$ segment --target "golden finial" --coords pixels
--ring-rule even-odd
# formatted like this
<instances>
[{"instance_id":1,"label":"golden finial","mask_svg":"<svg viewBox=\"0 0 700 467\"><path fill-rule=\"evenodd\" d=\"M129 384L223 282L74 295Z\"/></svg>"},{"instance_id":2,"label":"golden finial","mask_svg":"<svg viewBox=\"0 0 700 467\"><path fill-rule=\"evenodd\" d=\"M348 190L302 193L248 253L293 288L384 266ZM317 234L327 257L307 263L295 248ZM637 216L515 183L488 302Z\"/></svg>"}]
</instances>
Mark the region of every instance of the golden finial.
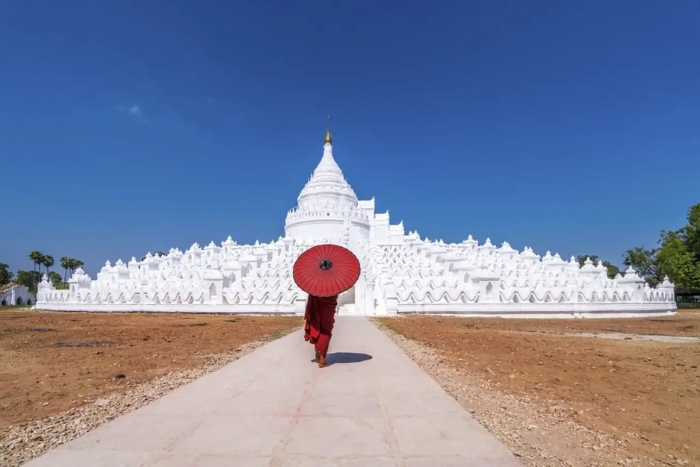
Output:
<instances>
[{"instance_id":1,"label":"golden finial","mask_svg":"<svg viewBox=\"0 0 700 467\"><path fill-rule=\"evenodd\" d=\"M330 116L328 116L327 125L327 129L325 134L324 143L328 143L332 144L332 137L330 129Z\"/></svg>"}]
</instances>

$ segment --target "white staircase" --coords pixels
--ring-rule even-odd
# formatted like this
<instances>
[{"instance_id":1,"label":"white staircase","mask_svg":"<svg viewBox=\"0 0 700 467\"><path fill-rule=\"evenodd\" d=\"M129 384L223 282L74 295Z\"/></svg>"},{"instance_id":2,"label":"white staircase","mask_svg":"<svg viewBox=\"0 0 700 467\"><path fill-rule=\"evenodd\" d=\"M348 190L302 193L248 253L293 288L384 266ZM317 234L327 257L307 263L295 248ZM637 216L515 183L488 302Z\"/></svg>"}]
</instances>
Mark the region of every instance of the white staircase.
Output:
<instances>
[{"instance_id":1,"label":"white staircase","mask_svg":"<svg viewBox=\"0 0 700 467\"><path fill-rule=\"evenodd\" d=\"M341 294L338 298L338 315L355 315L355 290L354 285L352 288L345 292Z\"/></svg>"},{"instance_id":2,"label":"white staircase","mask_svg":"<svg viewBox=\"0 0 700 467\"><path fill-rule=\"evenodd\" d=\"M355 311L355 305L353 304L346 304L341 306L340 306L338 310L338 315L352 315L356 314Z\"/></svg>"}]
</instances>

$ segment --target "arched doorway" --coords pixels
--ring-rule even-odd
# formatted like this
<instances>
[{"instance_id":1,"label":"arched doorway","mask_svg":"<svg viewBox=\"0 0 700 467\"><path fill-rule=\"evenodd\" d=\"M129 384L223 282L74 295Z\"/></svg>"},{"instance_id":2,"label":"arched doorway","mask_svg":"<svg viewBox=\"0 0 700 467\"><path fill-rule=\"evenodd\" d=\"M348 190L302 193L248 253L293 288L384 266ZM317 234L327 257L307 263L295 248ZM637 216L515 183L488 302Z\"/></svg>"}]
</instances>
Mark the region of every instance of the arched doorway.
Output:
<instances>
[{"instance_id":1,"label":"arched doorway","mask_svg":"<svg viewBox=\"0 0 700 467\"><path fill-rule=\"evenodd\" d=\"M21 297L17 297L16 301L16 305L23 305L23 299Z\"/></svg>"},{"instance_id":2,"label":"arched doorway","mask_svg":"<svg viewBox=\"0 0 700 467\"><path fill-rule=\"evenodd\" d=\"M495 300L494 299L494 295L493 286L491 282L489 282L486 287L486 301L490 302Z\"/></svg>"},{"instance_id":3,"label":"arched doorway","mask_svg":"<svg viewBox=\"0 0 700 467\"><path fill-rule=\"evenodd\" d=\"M217 297L217 292L215 284L212 283L209 288L209 290L210 298L211 302L215 302Z\"/></svg>"}]
</instances>

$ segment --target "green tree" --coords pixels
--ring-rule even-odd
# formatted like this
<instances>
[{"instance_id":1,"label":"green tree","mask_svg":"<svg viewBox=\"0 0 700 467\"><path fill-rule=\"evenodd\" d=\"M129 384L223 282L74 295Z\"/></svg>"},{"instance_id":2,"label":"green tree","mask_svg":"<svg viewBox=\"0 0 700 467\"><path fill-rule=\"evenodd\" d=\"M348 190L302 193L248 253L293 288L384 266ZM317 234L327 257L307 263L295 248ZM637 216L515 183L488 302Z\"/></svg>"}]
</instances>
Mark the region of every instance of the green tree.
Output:
<instances>
[{"instance_id":1,"label":"green tree","mask_svg":"<svg viewBox=\"0 0 700 467\"><path fill-rule=\"evenodd\" d=\"M576 257L576 261L580 264L578 265L583 266L588 258L594 263L597 263L599 259L597 255L579 255Z\"/></svg>"},{"instance_id":2,"label":"green tree","mask_svg":"<svg viewBox=\"0 0 700 467\"><path fill-rule=\"evenodd\" d=\"M628 267L631 267L653 287L663 281L664 275L659 266L659 262L657 256L659 249L647 249L643 247L635 247L626 251L623 260L623 264Z\"/></svg>"},{"instance_id":3,"label":"green tree","mask_svg":"<svg viewBox=\"0 0 700 467\"><path fill-rule=\"evenodd\" d=\"M692 256L695 262L700 262L700 202L690 207L688 211L687 218L688 224L680 229L677 233L685 245L687 250Z\"/></svg>"},{"instance_id":4,"label":"green tree","mask_svg":"<svg viewBox=\"0 0 700 467\"><path fill-rule=\"evenodd\" d=\"M60 265L64 270L64 282L68 281L67 280L67 275L71 265L71 258L65 256L60 258Z\"/></svg>"},{"instance_id":5,"label":"green tree","mask_svg":"<svg viewBox=\"0 0 700 467\"><path fill-rule=\"evenodd\" d=\"M81 268L85 264L81 261L73 258L70 258L70 265L71 275L79 268Z\"/></svg>"},{"instance_id":6,"label":"green tree","mask_svg":"<svg viewBox=\"0 0 700 467\"><path fill-rule=\"evenodd\" d=\"M621 273L620 268L607 261L603 261L603 265L607 268L607 272L608 278L613 279L619 274Z\"/></svg>"},{"instance_id":7,"label":"green tree","mask_svg":"<svg viewBox=\"0 0 700 467\"><path fill-rule=\"evenodd\" d=\"M17 274L17 278L15 282L20 285L27 287L32 294L36 294L37 290L37 284L41 281L41 277L42 273L39 271L24 271L20 270Z\"/></svg>"},{"instance_id":8,"label":"green tree","mask_svg":"<svg viewBox=\"0 0 700 467\"><path fill-rule=\"evenodd\" d=\"M34 263L34 271L36 271L37 267L43 264L44 256L41 252L34 250L36 251L32 251L29 255L30 260ZM37 280L37 282L31 285L31 289L36 289L38 282ZM39 275L39 278L41 278L41 275ZM18 273L18 278L19 276L19 271ZM30 288L29 286L26 287Z\"/></svg>"},{"instance_id":9,"label":"green tree","mask_svg":"<svg viewBox=\"0 0 700 467\"><path fill-rule=\"evenodd\" d=\"M9 269L9 265L4 263L0 263L0 286L8 284L12 279L13 278L13 274Z\"/></svg>"},{"instance_id":10,"label":"green tree","mask_svg":"<svg viewBox=\"0 0 700 467\"><path fill-rule=\"evenodd\" d=\"M48 275L50 271L50 267L54 265L54 259L52 256L48 255L44 255L42 262L42 264L46 267L47 271L47 275Z\"/></svg>"},{"instance_id":11,"label":"green tree","mask_svg":"<svg viewBox=\"0 0 700 467\"><path fill-rule=\"evenodd\" d=\"M637 247L627 251L624 258L624 263L633 267L653 286L662 281L664 276L668 276L671 282L678 288L695 289L700 287L700 202L689 208L687 216L688 224L675 231L662 231L659 242L660 248L648 250L642 247Z\"/></svg>"},{"instance_id":12,"label":"green tree","mask_svg":"<svg viewBox=\"0 0 700 467\"><path fill-rule=\"evenodd\" d=\"M163 257L167 256L167 253L160 251L157 251L151 255L155 257L157 256L161 256ZM141 258L141 261L144 261L146 258L146 256L145 256Z\"/></svg>"},{"instance_id":13,"label":"green tree","mask_svg":"<svg viewBox=\"0 0 700 467\"><path fill-rule=\"evenodd\" d=\"M59 288L62 283L62 277L57 273L53 271L50 271L48 275L50 281L54 287Z\"/></svg>"},{"instance_id":14,"label":"green tree","mask_svg":"<svg viewBox=\"0 0 700 467\"><path fill-rule=\"evenodd\" d=\"M657 258L659 268L678 288L693 289L700 288L700 202L689 208L687 216L687 224L676 231L661 231L661 246L658 251Z\"/></svg>"},{"instance_id":15,"label":"green tree","mask_svg":"<svg viewBox=\"0 0 700 467\"><path fill-rule=\"evenodd\" d=\"M34 270L36 271L37 266L43 264L43 260L44 256L41 252L37 251L32 251L29 255L30 260L34 263Z\"/></svg>"},{"instance_id":16,"label":"green tree","mask_svg":"<svg viewBox=\"0 0 700 467\"><path fill-rule=\"evenodd\" d=\"M613 279L620 273L620 269L618 267L607 261L602 261L603 265L607 270L607 276L609 279ZM586 261L589 257L592 262L597 264L599 261L599 257L596 255L580 255L576 257L576 259L580 266L584 265Z\"/></svg>"},{"instance_id":17,"label":"green tree","mask_svg":"<svg viewBox=\"0 0 700 467\"><path fill-rule=\"evenodd\" d=\"M658 250L657 257L659 270L669 277L672 283L677 287L683 289L694 289L700 287L700 262L697 261L694 254L690 249L688 245L687 240L683 238L681 231L673 232L662 232L661 248Z\"/></svg>"}]
</instances>

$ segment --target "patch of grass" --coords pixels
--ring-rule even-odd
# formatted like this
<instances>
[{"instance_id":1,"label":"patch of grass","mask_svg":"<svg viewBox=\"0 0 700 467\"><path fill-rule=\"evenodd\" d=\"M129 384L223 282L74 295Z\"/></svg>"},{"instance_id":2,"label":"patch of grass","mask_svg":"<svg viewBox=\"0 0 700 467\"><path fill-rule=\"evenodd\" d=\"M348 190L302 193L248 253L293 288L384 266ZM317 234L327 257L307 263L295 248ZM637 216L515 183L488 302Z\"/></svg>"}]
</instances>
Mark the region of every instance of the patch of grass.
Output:
<instances>
[{"instance_id":1,"label":"patch of grass","mask_svg":"<svg viewBox=\"0 0 700 467\"><path fill-rule=\"evenodd\" d=\"M173 326L180 327L201 327L206 326L209 324L205 322L197 322L199 323L180 324L176 324Z\"/></svg>"},{"instance_id":2,"label":"patch of grass","mask_svg":"<svg viewBox=\"0 0 700 467\"><path fill-rule=\"evenodd\" d=\"M3 305L5 306L0 306L0 311L31 311L31 306L25 305Z\"/></svg>"},{"instance_id":3,"label":"patch of grass","mask_svg":"<svg viewBox=\"0 0 700 467\"><path fill-rule=\"evenodd\" d=\"M111 345L111 342L105 341L93 341L91 342L59 342L53 345L54 347L65 348L75 348L94 347L107 346Z\"/></svg>"},{"instance_id":4,"label":"patch of grass","mask_svg":"<svg viewBox=\"0 0 700 467\"><path fill-rule=\"evenodd\" d=\"M268 342L270 342L276 340L285 336L296 330L297 329L284 329L286 330L277 331L270 334L266 336L264 340Z\"/></svg>"}]
</instances>

